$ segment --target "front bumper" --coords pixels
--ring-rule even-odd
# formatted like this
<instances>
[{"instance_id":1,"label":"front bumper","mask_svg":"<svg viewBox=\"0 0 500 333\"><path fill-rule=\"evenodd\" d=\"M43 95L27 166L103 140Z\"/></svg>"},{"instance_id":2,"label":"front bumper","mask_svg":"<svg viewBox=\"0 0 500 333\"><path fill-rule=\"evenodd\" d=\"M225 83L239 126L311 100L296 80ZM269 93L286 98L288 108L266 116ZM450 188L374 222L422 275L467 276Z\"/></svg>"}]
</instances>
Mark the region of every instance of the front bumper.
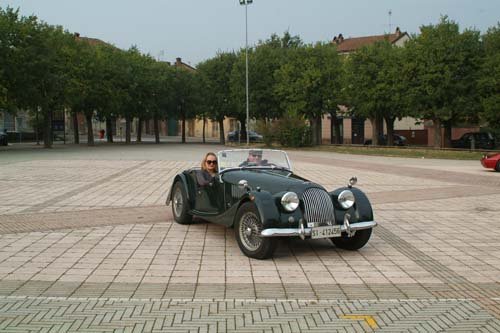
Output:
<instances>
[{"instance_id":1,"label":"front bumper","mask_svg":"<svg viewBox=\"0 0 500 333\"><path fill-rule=\"evenodd\" d=\"M302 223L300 228L274 228L264 229L261 233L261 237L289 237L298 236L303 239L311 235L312 228L304 228ZM351 223L344 223L341 227L341 231L346 233L349 235L358 230L370 229L377 225L377 221L363 221L365 222Z\"/></svg>"}]
</instances>

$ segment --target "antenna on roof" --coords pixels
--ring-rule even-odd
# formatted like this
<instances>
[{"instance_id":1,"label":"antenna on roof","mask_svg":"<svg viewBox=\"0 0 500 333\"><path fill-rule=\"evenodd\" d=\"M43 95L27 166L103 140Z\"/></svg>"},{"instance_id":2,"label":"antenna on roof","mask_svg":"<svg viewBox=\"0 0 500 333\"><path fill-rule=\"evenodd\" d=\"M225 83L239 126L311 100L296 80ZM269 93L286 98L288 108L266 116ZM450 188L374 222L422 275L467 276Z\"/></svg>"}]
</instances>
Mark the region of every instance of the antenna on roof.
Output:
<instances>
[{"instance_id":1,"label":"antenna on roof","mask_svg":"<svg viewBox=\"0 0 500 333\"><path fill-rule=\"evenodd\" d=\"M392 11L390 8L388 12L389 24L389 35L392 31L392 22L391 24Z\"/></svg>"}]
</instances>

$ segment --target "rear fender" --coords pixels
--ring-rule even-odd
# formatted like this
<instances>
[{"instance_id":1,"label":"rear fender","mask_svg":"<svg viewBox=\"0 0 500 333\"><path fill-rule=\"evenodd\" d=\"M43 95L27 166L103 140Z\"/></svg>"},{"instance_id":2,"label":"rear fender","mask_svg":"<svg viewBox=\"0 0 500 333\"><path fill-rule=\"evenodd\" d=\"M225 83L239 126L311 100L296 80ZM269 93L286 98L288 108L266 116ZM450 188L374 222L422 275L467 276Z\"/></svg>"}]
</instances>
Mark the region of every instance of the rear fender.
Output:
<instances>
[{"instance_id":1,"label":"rear fender","mask_svg":"<svg viewBox=\"0 0 500 333\"><path fill-rule=\"evenodd\" d=\"M177 181L180 181L184 189L189 203L190 201L190 204L192 200L192 196L188 188L186 175L183 173L179 173L181 174L176 175L173 181L166 200L166 205L169 205L172 200L172 198L173 188Z\"/></svg>"}]
</instances>

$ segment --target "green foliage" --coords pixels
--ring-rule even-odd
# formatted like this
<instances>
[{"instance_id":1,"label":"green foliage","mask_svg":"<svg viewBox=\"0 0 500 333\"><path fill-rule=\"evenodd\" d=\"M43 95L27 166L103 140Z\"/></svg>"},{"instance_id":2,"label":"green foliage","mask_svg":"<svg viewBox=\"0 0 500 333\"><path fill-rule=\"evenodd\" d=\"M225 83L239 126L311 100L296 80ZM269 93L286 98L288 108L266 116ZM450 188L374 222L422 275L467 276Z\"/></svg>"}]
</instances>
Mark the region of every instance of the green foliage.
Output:
<instances>
[{"instance_id":1,"label":"green foliage","mask_svg":"<svg viewBox=\"0 0 500 333\"><path fill-rule=\"evenodd\" d=\"M303 46L302 42L298 36L292 36L286 31L281 38L274 33L269 40L261 41L256 47L248 49L249 65L249 97L251 118L260 119L272 119L280 117L285 111L281 104L280 96L275 93L275 86L279 83L275 73L285 64L290 60L291 54L295 50ZM238 54L232 70L231 79L231 99L234 106L234 113L231 115L244 123L246 118L245 69L245 50L243 49Z\"/></svg>"},{"instance_id":2,"label":"green foliage","mask_svg":"<svg viewBox=\"0 0 500 333\"><path fill-rule=\"evenodd\" d=\"M278 120L275 120L271 122L259 122L257 127L259 132L263 135L264 144L267 146L271 146L273 142L278 142L281 146L290 147L302 147L311 145L311 130L307 123L302 117L298 116L285 115Z\"/></svg>"},{"instance_id":3,"label":"green foliage","mask_svg":"<svg viewBox=\"0 0 500 333\"><path fill-rule=\"evenodd\" d=\"M483 121L488 123L490 127L493 127L500 130L500 23L495 27L490 28L483 37L485 54L485 59L482 65L481 74L479 81L479 88L481 92L481 102L483 107L483 111L480 115Z\"/></svg>"},{"instance_id":4,"label":"green foliage","mask_svg":"<svg viewBox=\"0 0 500 333\"><path fill-rule=\"evenodd\" d=\"M477 114L480 108L477 89L477 77L481 63L481 47L478 31L466 30L461 33L458 24L450 20L446 16L441 18L440 24L421 27L421 34L416 38L408 43L406 49L406 70L405 74L409 84L408 94L411 98L411 107L417 112L413 115L419 118L433 120L438 129L440 124L450 125L456 122L464 120L473 120ZM436 135L435 146L441 146L440 135Z\"/></svg>"},{"instance_id":5,"label":"green foliage","mask_svg":"<svg viewBox=\"0 0 500 333\"><path fill-rule=\"evenodd\" d=\"M220 53L215 57L204 62L198 65L198 71L204 86L202 93L205 104L209 107L207 114L211 119L219 121L230 115L233 109L233 102L230 95L231 91L230 80L233 67L236 60L236 54L231 52L229 53Z\"/></svg>"},{"instance_id":6,"label":"green foliage","mask_svg":"<svg viewBox=\"0 0 500 333\"><path fill-rule=\"evenodd\" d=\"M260 129L268 146L274 141L289 146L300 146L318 142L321 138L321 118L326 112L335 115L338 105L348 105L355 115L386 120L388 130L394 119L409 115L416 118L432 120L449 128L454 123L471 123L480 120L493 128L500 128L500 25L489 29L483 37L483 45L476 30L461 31L456 23L444 16L437 25L422 26L421 33L403 48L397 48L383 41L341 59L332 43L304 44L299 37L286 32L281 36L274 34L249 49L250 117L264 122ZM245 71L245 50L221 53L199 65L197 73L156 61L133 47L126 51L107 45L95 45L79 39L61 28L41 22L34 16L22 17L17 11L8 7L0 10L0 107L9 110L23 109L38 113L45 126L46 146L50 146L51 117L54 110L70 109L102 120L119 117L127 118L127 125L134 118L158 120L167 117L182 119L201 117L221 122L228 117L236 117L244 127L246 118ZM221 143L225 137L221 127Z\"/></svg>"},{"instance_id":7,"label":"green foliage","mask_svg":"<svg viewBox=\"0 0 500 333\"><path fill-rule=\"evenodd\" d=\"M298 147L307 146L311 145L311 129L301 117L295 117L286 115L278 121L277 134L278 132L277 138L278 142L283 146L294 147Z\"/></svg>"},{"instance_id":8,"label":"green foliage","mask_svg":"<svg viewBox=\"0 0 500 333\"><path fill-rule=\"evenodd\" d=\"M391 131L395 118L401 118L409 113L407 106L408 102L406 97L407 85L401 74L404 70L404 64L402 58L402 49L392 45L389 41L385 40L363 48L348 58L346 65L346 91L348 103L353 107L353 111L356 116L368 118L372 121L373 133L373 144L377 145L377 139L384 128L379 128L382 118L386 119L387 126Z\"/></svg>"}]
</instances>

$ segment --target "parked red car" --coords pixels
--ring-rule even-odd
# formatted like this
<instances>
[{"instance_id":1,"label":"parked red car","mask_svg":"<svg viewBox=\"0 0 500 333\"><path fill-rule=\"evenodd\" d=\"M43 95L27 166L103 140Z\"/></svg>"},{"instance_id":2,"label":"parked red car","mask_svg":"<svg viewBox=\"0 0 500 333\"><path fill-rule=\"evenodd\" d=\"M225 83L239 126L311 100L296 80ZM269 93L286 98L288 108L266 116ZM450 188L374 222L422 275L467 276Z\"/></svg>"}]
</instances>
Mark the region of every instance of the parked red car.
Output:
<instances>
[{"instance_id":1,"label":"parked red car","mask_svg":"<svg viewBox=\"0 0 500 333\"><path fill-rule=\"evenodd\" d=\"M500 172L500 153L492 153L494 154L490 154L484 155L481 159L481 163L483 167L488 168L495 169L495 171Z\"/></svg>"}]
</instances>

